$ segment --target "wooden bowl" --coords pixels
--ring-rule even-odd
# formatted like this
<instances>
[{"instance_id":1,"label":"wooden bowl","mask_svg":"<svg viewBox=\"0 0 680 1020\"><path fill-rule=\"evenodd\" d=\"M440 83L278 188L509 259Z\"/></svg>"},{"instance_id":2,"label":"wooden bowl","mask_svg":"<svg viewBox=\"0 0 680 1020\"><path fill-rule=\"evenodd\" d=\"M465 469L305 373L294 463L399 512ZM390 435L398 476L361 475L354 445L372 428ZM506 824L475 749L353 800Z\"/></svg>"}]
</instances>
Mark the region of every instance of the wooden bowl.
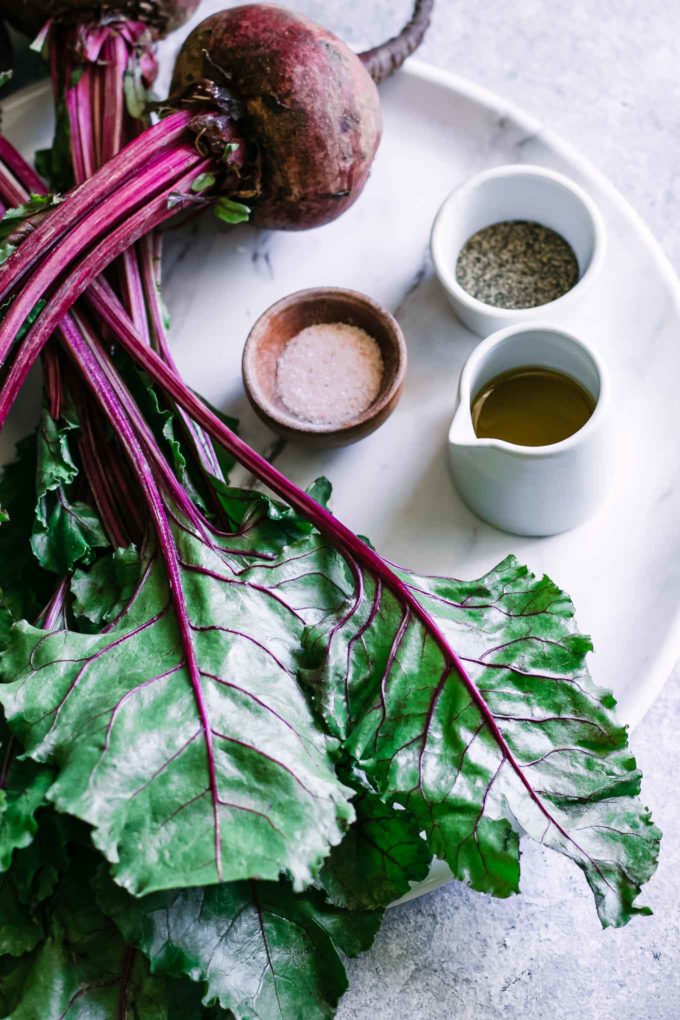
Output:
<instances>
[{"instance_id":1,"label":"wooden bowl","mask_svg":"<svg viewBox=\"0 0 680 1020\"><path fill-rule=\"evenodd\" d=\"M389 416L398 402L403 386L407 364L406 346L402 330L393 316L370 298L357 292L336 288L319 288L300 291L284 298L267 310L256 323L248 336L243 355L243 378L248 398L260 418L277 434L317 447L330 447L351 444L374 432ZM291 413L277 394L277 363L287 344L304 328L324 323L342 323L360 327L376 340L380 347L384 364L384 374L380 392L368 409L341 426L308 422Z\"/></svg>"}]
</instances>

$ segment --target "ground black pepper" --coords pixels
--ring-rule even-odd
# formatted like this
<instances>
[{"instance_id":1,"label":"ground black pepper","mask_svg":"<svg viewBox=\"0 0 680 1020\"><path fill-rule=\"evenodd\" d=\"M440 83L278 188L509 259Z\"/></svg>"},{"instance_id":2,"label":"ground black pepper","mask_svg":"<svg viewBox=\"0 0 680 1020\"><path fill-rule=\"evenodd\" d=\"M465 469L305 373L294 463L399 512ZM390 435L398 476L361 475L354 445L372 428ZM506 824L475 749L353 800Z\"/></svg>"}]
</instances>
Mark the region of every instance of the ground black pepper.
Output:
<instances>
[{"instance_id":1,"label":"ground black pepper","mask_svg":"<svg viewBox=\"0 0 680 1020\"><path fill-rule=\"evenodd\" d=\"M470 237L461 250L456 265L456 277L459 284L473 297L490 305L510 309L528 308L543 305L564 295L578 282L579 274L578 262L572 248L560 234L536 222L516 220L496 223L482 229Z\"/></svg>"}]
</instances>

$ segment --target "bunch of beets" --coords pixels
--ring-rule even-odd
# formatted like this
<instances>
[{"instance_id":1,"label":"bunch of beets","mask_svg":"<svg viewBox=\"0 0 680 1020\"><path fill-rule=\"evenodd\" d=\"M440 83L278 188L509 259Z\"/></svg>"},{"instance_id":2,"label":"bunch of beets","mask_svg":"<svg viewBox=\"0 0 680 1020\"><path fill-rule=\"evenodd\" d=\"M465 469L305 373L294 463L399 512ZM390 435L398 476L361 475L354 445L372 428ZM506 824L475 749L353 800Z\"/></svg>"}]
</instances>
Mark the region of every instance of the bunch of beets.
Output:
<instances>
[{"instance_id":1,"label":"bunch of beets","mask_svg":"<svg viewBox=\"0 0 680 1020\"><path fill-rule=\"evenodd\" d=\"M239 437L236 428L186 387L173 363L160 287L161 225L178 214L210 208L226 223L295 230L328 224L359 199L380 143L381 119L377 86L419 46L429 23L434 0L418 0L408 25L391 41L358 57L331 33L283 7L252 3L209 17L192 31L178 56L169 101L146 102L156 74L155 41L195 13L197 0L0 0L0 16L37 41L49 60L56 111L55 141L33 167L0 135L0 428L37 360L42 365L42 408L36 433L21 441L0 485L0 1016L23 1019L224 1017L299 1020L331 1017L348 984L342 960L370 947L386 907L426 877L435 856L472 888L503 897L518 891L520 831L572 859L587 876L603 925L620 925L649 910L635 902L656 864L660 835L638 798L640 779L610 693L594 686L584 662L591 643L574 627L572 603L560 589L509 558L476 582L421 576L390 563L330 513L325 479L302 491ZM253 473L258 490L229 486L234 462Z\"/></svg>"}]
</instances>

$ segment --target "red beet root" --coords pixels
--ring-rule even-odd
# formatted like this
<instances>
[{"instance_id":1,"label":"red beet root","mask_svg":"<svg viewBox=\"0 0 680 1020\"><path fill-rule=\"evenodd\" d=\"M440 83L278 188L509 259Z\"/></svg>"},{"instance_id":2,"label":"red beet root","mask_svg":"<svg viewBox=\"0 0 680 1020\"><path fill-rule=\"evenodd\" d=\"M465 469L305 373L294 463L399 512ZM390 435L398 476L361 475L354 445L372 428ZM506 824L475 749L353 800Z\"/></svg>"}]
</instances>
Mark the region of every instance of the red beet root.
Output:
<instances>
[{"instance_id":1,"label":"red beet root","mask_svg":"<svg viewBox=\"0 0 680 1020\"><path fill-rule=\"evenodd\" d=\"M186 21L196 10L200 0L116 0L32 0L0 0L0 15L17 30L31 37L35 36L50 18L68 16L83 19L85 14L119 14L134 20L148 23L162 33L172 31Z\"/></svg>"},{"instance_id":2,"label":"red beet root","mask_svg":"<svg viewBox=\"0 0 680 1020\"><path fill-rule=\"evenodd\" d=\"M242 199L252 207L256 225L301 230L334 220L359 197L380 139L380 113L376 86L360 60L343 43L308 19L271 5L254 3L210 17L191 34L177 61L174 101L178 109L136 138L57 207L0 268L0 302L16 291L0 335L0 366L10 350L17 331L58 274L63 278L89 248L88 269L98 276L111 261L180 208L197 208L216 202L217 213L228 222L243 222L249 215ZM13 366L12 386L5 386L9 401L45 337L37 330ZM115 245L104 225L118 222ZM76 300L77 288L68 280L67 300Z\"/></svg>"},{"instance_id":3,"label":"red beet root","mask_svg":"<svg viewBox=\"0 0 680 1020\"><path fill-rule=\"evenodd\" d=\"M304 229L324 224L340 216L357 198L365 185L381 136L381 118L378 91L358 57L338 38L301 15L265 3L239 7L209 17L191 33L180 53L174 74L173 93L185 95L207 79L232 90L244 105L244 134L256 144L261 164L261 193L253 203L253 222L272 229Z\"/></svg>"}]
</instances>

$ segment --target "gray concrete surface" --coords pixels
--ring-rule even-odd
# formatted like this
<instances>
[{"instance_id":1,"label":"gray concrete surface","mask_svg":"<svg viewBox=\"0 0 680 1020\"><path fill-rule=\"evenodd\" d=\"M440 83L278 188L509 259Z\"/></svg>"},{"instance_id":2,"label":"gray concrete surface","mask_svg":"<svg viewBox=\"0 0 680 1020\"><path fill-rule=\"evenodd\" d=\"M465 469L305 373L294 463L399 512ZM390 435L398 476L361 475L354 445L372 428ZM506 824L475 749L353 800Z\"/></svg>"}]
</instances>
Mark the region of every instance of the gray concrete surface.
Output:
<instances>
[{"instance_id":1,"label":"gray concrete surface","mask_svg":"<svg viewBox=\"0 0 680 1020\"><path fill-rule=\"evenodd\" d=\"M390 913L371 953L350 965L351 989L340 1008L340 1020L396 1020L405 1016L415 1020L539 1020L675 1020L680 1014L680 818L677 777L680 772L680 671L676 670L663 694L633 736L633 748L646 775L644 794L665 834L659 870L645 894L655 917L635 921L623 931L600 931L586 885L577 869L531 845L524 848L522 896L496 903L454 884ZM618 186L653 229L675 265L680 270L680 71L677 57L680 20L679 0L439 0L434 28L421 56L437 65L450 68L517 101L579 147ZM377 40L399 23L411 0L297 0L295 5L357 43ZM631 593L644 613L653 613L654 578L650 577L646 592Z\"/></svg>"}]
</instances>

